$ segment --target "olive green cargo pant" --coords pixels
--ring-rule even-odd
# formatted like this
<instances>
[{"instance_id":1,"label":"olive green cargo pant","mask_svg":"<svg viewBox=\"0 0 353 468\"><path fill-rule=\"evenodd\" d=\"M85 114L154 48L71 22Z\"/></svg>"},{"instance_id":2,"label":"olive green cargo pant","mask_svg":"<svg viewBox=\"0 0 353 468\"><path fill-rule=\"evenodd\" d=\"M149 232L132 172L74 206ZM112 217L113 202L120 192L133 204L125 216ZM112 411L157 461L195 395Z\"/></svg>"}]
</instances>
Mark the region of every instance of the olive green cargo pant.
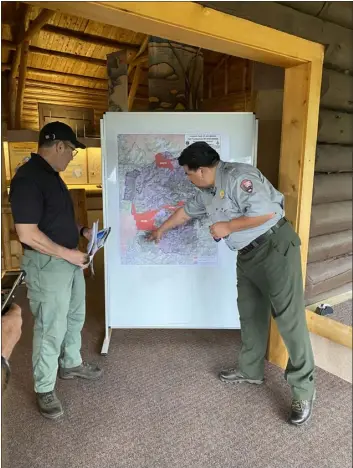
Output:
<instances>
[{"instance_id":1,"label":"olive green cargo pant","mask_svg":"<svg viewBox=\"0 0 353 468\"><path fill-rule=\"evenodd\" d=\"M264 374L264 361L267 348L270 318L271 310L289 354L289 358L285 374L285 378L291 387L293 398L298 399L309 399L313 396L314 388L314 359L305 314L300 249L300 240L290 224L286 223L263 244L248 253L238 255L237 265L238 285L238 305L241 328L242 346L239 358L239 369L248 377L254 379L262 379Z\"/></svg>"},{"instance_id":2,"label":"olive green cargo pant","mask_svg":"<svg viewBox=\"0 0 353 468\"><path fill-rule=\"evenodd\" d=\"M81 343L81 332L85 318L85 283L82 269L60 259L41 254L35 251L25 250L22 261L22 267L26 274L26 280L30 305L34 318L33 350L32 359L35 392L40 393L48 392L54 390L59 362L61 367L68 368L79 366L82 362L80 353Z\"/></svg>"}]
</instances>

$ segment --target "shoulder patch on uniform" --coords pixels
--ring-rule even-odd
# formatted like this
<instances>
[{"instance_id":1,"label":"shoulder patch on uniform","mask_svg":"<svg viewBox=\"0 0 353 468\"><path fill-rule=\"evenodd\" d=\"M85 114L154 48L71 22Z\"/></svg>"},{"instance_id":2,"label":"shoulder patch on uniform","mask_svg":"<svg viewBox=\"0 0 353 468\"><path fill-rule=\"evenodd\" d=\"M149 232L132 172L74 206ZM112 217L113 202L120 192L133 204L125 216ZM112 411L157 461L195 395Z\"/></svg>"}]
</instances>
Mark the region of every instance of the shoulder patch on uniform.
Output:
<instances>
[{"instance_id":1,"label":"shoulder patch on uniform","mask_svg":"<svg viewBox=\"0 0 353 468\"><path fill-rule=\"evenodd\" d=\"M253 184L251 180L249 179L243 179L240 184L241 189L247 193L252 193L253 191Z\"/></svg>"}]
</instances>

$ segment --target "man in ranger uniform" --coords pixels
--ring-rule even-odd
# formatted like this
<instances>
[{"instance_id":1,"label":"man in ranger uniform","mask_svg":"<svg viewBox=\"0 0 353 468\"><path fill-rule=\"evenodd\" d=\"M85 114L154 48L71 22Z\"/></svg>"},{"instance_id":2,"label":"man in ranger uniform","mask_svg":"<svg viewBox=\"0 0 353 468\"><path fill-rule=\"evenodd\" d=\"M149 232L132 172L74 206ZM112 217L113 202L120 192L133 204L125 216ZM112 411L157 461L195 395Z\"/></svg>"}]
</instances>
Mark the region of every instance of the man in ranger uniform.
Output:
<instances>
[{"instance_id":1,"label":"man in ranger uniform","mask_svg":"<svg viewBox=\"0 0 353 468\"><path fill-rule=\"evenodd\" d=\"M314 378L314 359L306 322L300 252L300 239L284 216L284 198L256 168L248 164L222 162L216 151L203 141L191 145L182 152L178 160L189 180L201 190L194 199L189 201L172 215L156 230L151 233L150 240L159 241L165 232L187 222L192 218L208 216L211 221L210 233L217 242L222 239L230 249L237 252L238 304L240 319L242 344L237 369L227 369L220 372L222 382L262 384L264 380L264 363L267 346L271 311L290 355L284 376L292 389L292 404L289 422L300 426L310 418L315 395Z\"/></svg>"}]
</instances>

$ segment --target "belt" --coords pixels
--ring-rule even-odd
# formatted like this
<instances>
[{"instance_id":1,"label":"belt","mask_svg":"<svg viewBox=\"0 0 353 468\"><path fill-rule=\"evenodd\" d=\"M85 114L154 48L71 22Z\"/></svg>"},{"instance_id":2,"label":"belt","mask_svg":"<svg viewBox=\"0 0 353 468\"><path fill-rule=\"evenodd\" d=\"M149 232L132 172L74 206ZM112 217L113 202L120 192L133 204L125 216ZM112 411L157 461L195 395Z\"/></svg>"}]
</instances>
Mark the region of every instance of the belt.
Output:
<instances>
[{"instance_id":1,"label":"belt","mask_svg":"<svg viewBox=\"0 0 353 468\"><path fill-rule=\"evenodd\" d=\"M272 227L266 232L257 238L245 247L242 249L238 251L238 254L242 255L251 251L256 248L260 245L264 243L270 236L278 231L280 227L281 227L289 221L284 217L277 222L277 224Z\"/></svg>"}]
</instances>

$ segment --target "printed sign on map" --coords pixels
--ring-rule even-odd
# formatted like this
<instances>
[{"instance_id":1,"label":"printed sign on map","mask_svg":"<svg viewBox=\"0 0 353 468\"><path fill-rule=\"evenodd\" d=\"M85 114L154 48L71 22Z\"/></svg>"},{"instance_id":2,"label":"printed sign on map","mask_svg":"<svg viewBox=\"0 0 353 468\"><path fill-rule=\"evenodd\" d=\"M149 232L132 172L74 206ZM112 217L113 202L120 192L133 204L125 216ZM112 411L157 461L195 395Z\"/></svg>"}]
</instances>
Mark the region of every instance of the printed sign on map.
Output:
<instances>
[{"instance_id":1,"label":"printed sign on map","mask_svg":"<svg viewBox=\"0 0 353 468\"><path fill-rule=\"evenodd\" d=\"M219 135L210 134L206 133L207 134L186 134L185 137L185 146L188 146L196 142L202 141L207 143L208 144L220 154L221 148L221 136Z\"/></svg>"}]
</instances>

